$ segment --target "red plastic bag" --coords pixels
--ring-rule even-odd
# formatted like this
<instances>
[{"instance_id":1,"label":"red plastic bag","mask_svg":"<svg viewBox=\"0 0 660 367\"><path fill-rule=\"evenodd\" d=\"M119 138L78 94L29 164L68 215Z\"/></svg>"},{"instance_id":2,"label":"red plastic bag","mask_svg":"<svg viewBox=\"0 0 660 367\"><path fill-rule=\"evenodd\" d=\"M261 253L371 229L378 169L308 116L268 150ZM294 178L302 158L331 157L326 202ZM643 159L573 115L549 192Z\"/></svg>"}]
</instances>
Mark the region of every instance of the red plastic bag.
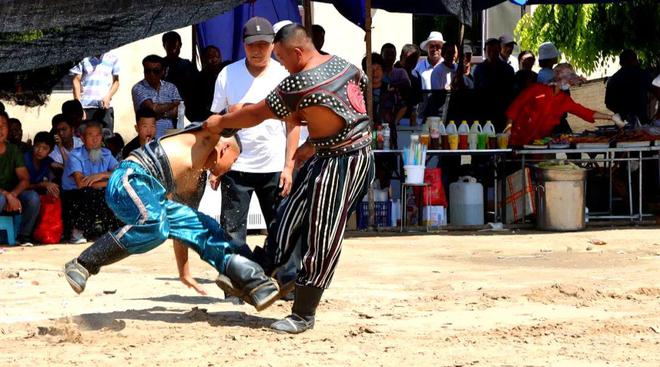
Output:
<instances>
[{"instance_id":1,"label":"red plastic bag","mask_svg":"<svg viewBox=\"0 0 660 367\"><path fill-rule=\"evenodd\" d=\"M442 173L441 168L426 168L424 174L424 182L430 185L424 190L421 188L416 188L415 192L417 197L422 199L418 201L418 205L424 206L428 203L432 206L442 206L447 207L447 201L444 188L442 182Z\"/></svg>"},{"instance_id":2,"label":"red plastic bag","mask_svg":"<svg viewBox=\"0 0 660 367\"><path fill-rule=\"evenodd\" d=\"M64 228L62 217L62 206L60 198L49 195L44 195L40 196L41 202L39 217L38 221L33 232L33 237L35 241L45 244L54 244L59 243L63 234Z\"/></svg>"}]
</instances>

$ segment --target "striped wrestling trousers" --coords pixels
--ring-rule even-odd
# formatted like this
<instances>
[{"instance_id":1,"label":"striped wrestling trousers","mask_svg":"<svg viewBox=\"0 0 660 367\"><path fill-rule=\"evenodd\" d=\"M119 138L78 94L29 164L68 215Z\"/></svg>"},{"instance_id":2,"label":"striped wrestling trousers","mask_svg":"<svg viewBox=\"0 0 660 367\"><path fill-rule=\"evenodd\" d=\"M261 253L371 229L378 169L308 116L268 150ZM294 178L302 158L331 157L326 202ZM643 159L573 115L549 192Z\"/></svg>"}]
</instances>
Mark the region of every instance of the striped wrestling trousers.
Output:
<instances>
[{"instance_id":1,"label":"striped wrestling trousers","mask_svg":"<svg viewBox=\"0 0 660 367\"><path fill-rule=\"evenodd\" d=\"M285 264L298 242L301 239L302 269L298 274L297 285L327 288L333 276L340 253L347 220L367 192L375 174L374 158L371 148L368 146L355 151L332 157L312 157L299 171L293 186L292 192L278 211L276 236L270 236L268 246L275 248L275 264Z\"/></svg>"}]
</instances>

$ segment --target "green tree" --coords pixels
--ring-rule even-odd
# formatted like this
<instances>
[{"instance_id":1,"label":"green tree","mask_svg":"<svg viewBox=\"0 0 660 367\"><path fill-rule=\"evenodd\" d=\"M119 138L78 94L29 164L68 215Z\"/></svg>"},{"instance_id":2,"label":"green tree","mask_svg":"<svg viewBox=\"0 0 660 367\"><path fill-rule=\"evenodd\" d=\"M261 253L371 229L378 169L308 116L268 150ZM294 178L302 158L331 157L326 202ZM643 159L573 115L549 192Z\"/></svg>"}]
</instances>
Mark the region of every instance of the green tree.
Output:
<instances>
[{"instance_id":1,"label":"green tree","mask_svg":"<svg viewBox=\"0 0 660 367\"><path fill-rule=\"evenodd\" d=\"M565 56L577 69L587 72L592 72L598 67L610 61L624 49L629 48L636 51L643 66L656 71L660 68L660 3L656 0L634 0L617 3L573 5L542 5L537 7L533 14L525 14L518 24L515 30L522 49L537 50L540 44L547 41L552 41Z\"/></svg>"}]
</instances>

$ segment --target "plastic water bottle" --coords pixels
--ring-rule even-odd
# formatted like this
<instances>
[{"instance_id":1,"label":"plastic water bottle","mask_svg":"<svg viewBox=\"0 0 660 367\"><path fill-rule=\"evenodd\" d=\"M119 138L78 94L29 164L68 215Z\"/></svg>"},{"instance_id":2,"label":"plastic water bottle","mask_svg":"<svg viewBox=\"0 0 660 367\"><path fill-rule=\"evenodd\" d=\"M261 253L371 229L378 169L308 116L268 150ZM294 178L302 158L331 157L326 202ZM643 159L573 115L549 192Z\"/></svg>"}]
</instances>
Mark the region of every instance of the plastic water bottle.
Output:
<instances>
[{"instance_id":1,"label":"plastic water bottle","mask_svg":"<svg viewBox=\"0 0 660 367\"><path fill-rule=\"evenodd\" d=\"M176 126L177 129L183 129L185 124L184 122L185 116L185 105L183 100L179 102L178 111L177 121Z\"/></svg>"},{"instance_id":2,"label":"plastic water bottle","mask_svg":"<svg viewBox=\"0 0 660 367\"><path fill-rule=\"evenodd\" d=\"M382 131L383 141L383 150L390 150L390 130L389 125L385 124Z\"/></svg>"}]
</instances>

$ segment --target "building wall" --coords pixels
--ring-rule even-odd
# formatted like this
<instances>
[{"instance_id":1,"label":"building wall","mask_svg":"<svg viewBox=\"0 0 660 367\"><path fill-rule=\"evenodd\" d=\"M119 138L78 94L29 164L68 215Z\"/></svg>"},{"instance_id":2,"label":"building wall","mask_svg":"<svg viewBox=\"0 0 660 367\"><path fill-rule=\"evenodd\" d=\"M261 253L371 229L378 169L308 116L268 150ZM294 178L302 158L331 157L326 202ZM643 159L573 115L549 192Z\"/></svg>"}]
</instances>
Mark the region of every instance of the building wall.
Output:
<instances>
[{"instance_id":1,"label":"building wall","mask_svg":"<svg viewBox=\"0 0 660 367\"><path fill-rule=\"evenodd\" d=\"M313 2L312 5L313 23L323 26L326 31L325 44L323 48L328 53L337 55L356 65L360 65L362 59L366 54L365 32L360 28L343 17L331 4ZM390 13L383 10L373 10L372 15L372 46L374 52L379 52L382 45L389 42L395 45L398 53L403 45L412 42L412 14Z\"/></svg>"},{"instance_id":2,"label":"building wall","mask_svg":"<svg viewBox=\"0 0 660 367\"><path fill-rule=\"evenodd\" d=\"M164 52L161 41L162 33L148 38L131 43L114 50L119 57L121 63L120 86L112 101L115 115L115 131L121 134L126 143L136 135L134 127L135 119L131 95L131 89L133 85L143 79L143 72L141 62L144 57L150 54L157 54L163 56ZM64 101L74 98L72 91L53 93L46 105L36 108L28 108L5 104L10 117L16 117L22 121L24 134L23 141L33 137L38 131L50 130L52 117L56 114L61 112L61 106ZM192 55L191 40L191 26L176 30L182 36L183 46L181 52L181 57L190 59Z\"/></svg>"}]
</instances>

